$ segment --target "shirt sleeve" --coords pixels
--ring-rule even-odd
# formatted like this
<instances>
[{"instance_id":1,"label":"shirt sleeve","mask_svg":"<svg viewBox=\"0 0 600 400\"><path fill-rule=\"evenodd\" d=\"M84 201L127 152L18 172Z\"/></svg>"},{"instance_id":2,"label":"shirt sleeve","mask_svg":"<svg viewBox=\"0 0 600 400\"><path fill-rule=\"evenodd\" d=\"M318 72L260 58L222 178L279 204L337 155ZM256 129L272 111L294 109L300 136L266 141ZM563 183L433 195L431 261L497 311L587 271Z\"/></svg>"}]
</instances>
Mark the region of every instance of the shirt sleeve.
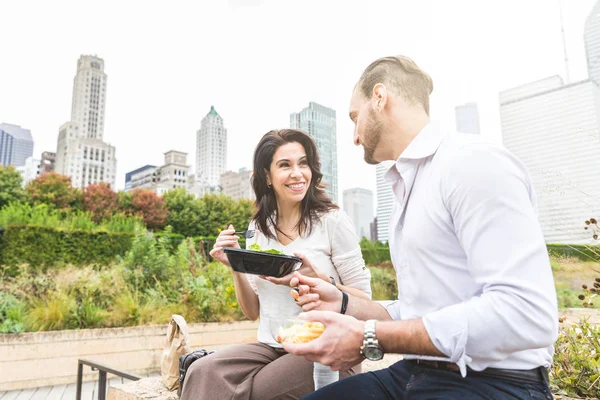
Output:
<instances>
[{"instance_id":1,"label":"shirt sleeve","mask_svg":"<svg viewBox=\"0 0 600 400\"><path fill-rule=\"evenodd\" d=\"M331 242L331 256L332 262L337 271L341 284L351 287L359 289L371 297L371 284L370 286L371 275L364 261L357 236L352 222L346 213L341 210L337 210L335 221L335 227L333 230L333 234L330 238Z\"/></svg>"},{"instance_id":2,"label":"shirt sleeve","mask_svg":"<svg viewBox=\"0 0 600 400\"><path fill-rule=\"evenodd\" d=\"M497 363L517 351L548 347L556 340L558 332L558 314L555 288L547 251L535 209L535 198L527 171L519 161L504 149L483 144L463 146L443 170L440 188L446 207L452 218L457 237L466 255L471 276L483 289L467 302L450 306L424 316L423 323L434 345L461 367L462 374L466 374L466 367L476 355ZM470 365L473 369L478 370L487 366Z\"/></svg>"}]
</instances>

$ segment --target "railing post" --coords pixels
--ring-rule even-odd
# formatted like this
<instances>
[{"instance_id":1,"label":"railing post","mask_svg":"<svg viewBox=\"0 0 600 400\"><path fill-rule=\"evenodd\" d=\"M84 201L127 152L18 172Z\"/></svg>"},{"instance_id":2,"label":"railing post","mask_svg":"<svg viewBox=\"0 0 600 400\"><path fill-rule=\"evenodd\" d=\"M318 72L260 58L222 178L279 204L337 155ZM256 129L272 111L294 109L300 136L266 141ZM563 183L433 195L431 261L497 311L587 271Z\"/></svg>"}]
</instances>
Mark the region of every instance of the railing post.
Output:
<instances>
[{"instance_id":1,"label":"railing post","mask_svg":"<svg viewBox=\"0 0 600 400\"><path fill-rule=\"evenodd\" d=\"M107 375L106 371L100 370L99 369L99 374L98 395L98 399L101 400L105 400L106 396L106 385Z\"/></svg>"},{"instance_id":2,"label":"railing post","mask_svg":"<svg viewBox=\"0 0 600 400\"><path fill-rule=\"evenodd\" d=\"M83 364L78 361L77 374L76 396L76 400L81 400L82 384L82 376Z\"/></svg>"}]
</instances>

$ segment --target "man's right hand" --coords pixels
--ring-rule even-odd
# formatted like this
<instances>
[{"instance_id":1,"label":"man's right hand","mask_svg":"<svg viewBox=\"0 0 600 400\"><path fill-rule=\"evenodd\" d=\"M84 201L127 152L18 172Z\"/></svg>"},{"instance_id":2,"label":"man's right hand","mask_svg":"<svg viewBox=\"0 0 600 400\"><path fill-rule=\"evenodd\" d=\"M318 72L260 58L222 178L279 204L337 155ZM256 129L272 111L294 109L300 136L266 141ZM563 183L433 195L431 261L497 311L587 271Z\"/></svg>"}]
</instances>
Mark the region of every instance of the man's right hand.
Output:
<instances>
[{"instance_id":1,"label":"man's right hand","mask_svg":"<svg viewBox=\"0 0 600 400\"><path fill-rule=\"evenodd\" d=\"M227 266L231 267L227 257L223 251L223 247L240 248L238 240L239 240L238 236L234 234L235 230L233 226L229 225L228 229L222 231L217 238L212 250L210 252L210 256L214 259L219 261Z\"/></svg>"},{"instance_id":2,"label":"man's right hand","mask_svg":"<svg viewBox=\"0 0 600 400\"><path fill-rule=\"evenodd\" d=\"M296 272L290 281L290 286L298 289L299 297L296 303L303 308L301 309L305 312L312 310L316 310L340 312L342 301L342 292L330 283L318 278L314 278L308 277Z\"/></svg>"}]
</instances>

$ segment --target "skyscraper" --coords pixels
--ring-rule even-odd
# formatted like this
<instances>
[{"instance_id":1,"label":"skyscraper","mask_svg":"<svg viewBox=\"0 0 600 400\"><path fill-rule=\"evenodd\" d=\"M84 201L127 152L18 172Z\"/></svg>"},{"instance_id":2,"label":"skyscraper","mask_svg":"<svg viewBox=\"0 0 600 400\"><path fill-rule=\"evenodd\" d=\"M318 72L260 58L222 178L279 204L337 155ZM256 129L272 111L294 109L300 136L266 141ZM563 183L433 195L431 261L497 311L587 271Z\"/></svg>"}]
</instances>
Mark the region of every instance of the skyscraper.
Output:
<instances>
[{"instance_id":1,"label":"skyscraper","mask_svg":"<svg viewBox=\"0 0 600 400\"><path fill-rule=\"evenodd\" d=\"M373 193L369 190L361 188L349 189L343 191L343 198L344 210L350 217L354 224L357 235L360 238L370 238L370 224L373 220Z\"/></svg>"},{"instance_id":2,"label":"skyscraper","mask_svg":"<svg viewBox=\"0 0 600 400\"><path fill-rule=\"evenodd\" d=\"M584 38L589 78L597 85L600 85L600 1L597 1L587 19L584 30Z\"/></svg>"},{"instance_id":3,"label":"skyscraper","mask_svg":"<svg viewBox=\"0 0 600 400\"><path fill-rule=\"evenodd\" d=\"M238 172L228 171L221 175L220 184L223 194L228 196L235 200L246 199L251 200L255 200L255 194L251 183L252 171L242 168Z\"/></svg>"},{"instance_id":4,"label":"skyscraper","mask_svg":"<svg viewBox=\"0 0 600 400\"><path fill-rule=\"evenodd\" d=\"M394 196L391 184L385 180L384 176L385 174L394 162L392 161L384 161L376 166L376 184L377 206L377 215L376 219L377 223L377 240L382 241L388 241L389 232L388 231L394 203Z\"/></svg>"},{"instance_id":5,"label":"skyscraper","mask_svg":"<svg viewBox=\"0 0 600 400\"><path fill-rule=\"evenodd\" d=\"M82 55L78 61L76 75L74 79L71 117L70 121L65 123L60 127L57 146L55 172L71 177L73 187L83 188L93 183L106 182L114 188L116 180L116 148L103 141L107 75L104 72L104 61L99 57Z\"/></svg>"},{"instance_id":6,"label":"skyscraper","mask_svg":"<svg viewBox=\"0 0 600 400\"><path fill-rule=\"evenodd\" d=\"M500 112L502 132L504 145L527 166L538 198L539 218L547 243L584 243L591 238L583 229L584 221L592 216L600 215L600 207L597 201L600 196L600 186L598 180L600 169L599 109L596 100L600 95L600 88L590 79L565 85L559 75L543 80L500 92Z\"/></svg>"},{"instance_id":7,"label":"skyscraper","mask_svg":"<svg viewBox=\"0 0 600 400\"><path fill-rule=\"evenodd\" d=\"M17 125L2 123L0 126L0 165L24 166L27 158L31 157L33 153L33 140L30 131Z\"/></svg>"},{"instance_id":8,"label":"skyscraper","mask_svg":"<svg viewBox=\"0 0 600 400\"><path fill-rule=\"evenodd\" d=\"M219 187L221 174L225 172L227 160L227 130L224 126L222 117L218 114L212 105L209 113L201 120L201 128L197 131L196 140L196 175L195 173L196 184L202 187Z\"/></svg>"},{"instance_id":9,"label":"skyscraper","mask_svg":"<svg viewBox=\"0 0 600 400\"><path fill-rule=\"evenodd\" d=\"M456 131L463 133L476 134L480 134L480 128L479 115L478 108L476 103L466 103L466 104L455 107L456 127Z\"/></svg>"},{"instance_id":10,"label":"skyscraper","mask_svg":"<svg viewBox=\"0 0 600 400\"><path fill-rule=\"evenodd\" d=\"M308 107L297 113L290 113L290 127L294 129L298 129L306 132L313 137L317 146L321 163L321 171L323 175L323 182L327 185L326 190L334 203L337 203L338 193L337 156L336 121L336 111L326 107L310 101Z\"/></svg>"}]
</instances>

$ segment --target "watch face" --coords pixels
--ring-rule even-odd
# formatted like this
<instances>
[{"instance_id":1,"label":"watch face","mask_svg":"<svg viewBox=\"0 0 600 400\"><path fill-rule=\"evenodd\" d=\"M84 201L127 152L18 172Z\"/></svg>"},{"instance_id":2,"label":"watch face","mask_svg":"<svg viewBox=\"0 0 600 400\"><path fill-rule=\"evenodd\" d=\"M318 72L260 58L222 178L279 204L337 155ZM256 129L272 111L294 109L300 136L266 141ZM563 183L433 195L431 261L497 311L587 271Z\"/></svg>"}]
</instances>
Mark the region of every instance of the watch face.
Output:
<instances>
[{"instance_id":1,"label":"watch face","mask_svg":"<svg viewBox=\"0 0 600 400\"><path fill-rule=\"evenodd\" d=\"M364 354L367 359L373 361L377 361L382 359L383 358L383 354L382 350L378 347L373 346L369 346L364 349Z\"/></svg>"}]
</instances>

